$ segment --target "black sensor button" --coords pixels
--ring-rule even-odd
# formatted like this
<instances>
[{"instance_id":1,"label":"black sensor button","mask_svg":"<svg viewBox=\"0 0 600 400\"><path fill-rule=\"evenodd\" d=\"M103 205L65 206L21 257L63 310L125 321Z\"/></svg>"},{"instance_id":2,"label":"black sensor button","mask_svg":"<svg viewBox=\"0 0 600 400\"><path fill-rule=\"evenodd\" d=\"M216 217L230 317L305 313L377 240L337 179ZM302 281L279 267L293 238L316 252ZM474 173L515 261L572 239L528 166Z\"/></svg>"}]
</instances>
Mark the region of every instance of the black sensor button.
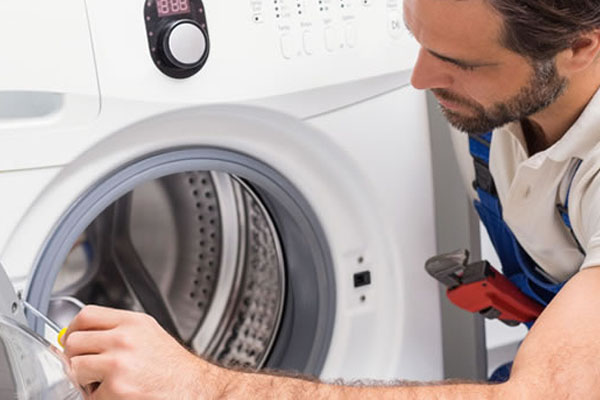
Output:
<instances>
[{"instance_id":1,"label":"black sensor button","mask_svg":"<svg viewBox=\"0 0 600 400\"><path fill-rule=\"evenodd\" d=\"M370 271L363 271L361 272L355 273L353 277L354 283L354 287L359 287L369 285L371 282L371 276Z\"/></svg>"}]
</instances>

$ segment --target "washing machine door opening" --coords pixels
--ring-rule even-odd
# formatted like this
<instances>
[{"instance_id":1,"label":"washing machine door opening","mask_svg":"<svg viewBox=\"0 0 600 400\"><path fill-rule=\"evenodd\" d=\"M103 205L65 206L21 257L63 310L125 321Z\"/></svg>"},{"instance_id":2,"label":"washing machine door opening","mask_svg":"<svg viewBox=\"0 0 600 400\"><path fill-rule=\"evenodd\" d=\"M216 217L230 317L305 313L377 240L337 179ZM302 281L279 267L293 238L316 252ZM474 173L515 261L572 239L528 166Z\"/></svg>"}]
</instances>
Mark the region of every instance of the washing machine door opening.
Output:
<instances>
[{"instance_id":1,"label":"washing machine door opening","mask_svg":"<svg viewBox=\"0 0 600 400\"><path fill-rule=\"evenodd\" d=\"M62 325L67 325L78 309L76 302L102 305L146 312L154 316L164 328L194 350L224 364L260 368L265 361L279 327L284 300L285 269L280 241L272 221L265 208L249 186L228 174L202 171L195 171L171 175L142 184L113 203L95 219L78 239L57 276L50 300L49 314Z\"/></svg>"},{"instance_id":2,"label":"washing machine door opening","mask_svg":"<svg viewBox=\"0 0 600 400\"><path fill-rule=\"evenodd\" d=\"M273 169L250 157L223 149L195 148L170 150L136 161L98 182L72 205L48 240L36 264L27 294L29 301L65 327L84 304L95 304L150 313L171 334L192 350L222 365L258 369L263 367L292 370L317 375L323 365L332 331L335 291L331 262L325 240L316 218L298 191Z\"/></svg>"}]
</instances>

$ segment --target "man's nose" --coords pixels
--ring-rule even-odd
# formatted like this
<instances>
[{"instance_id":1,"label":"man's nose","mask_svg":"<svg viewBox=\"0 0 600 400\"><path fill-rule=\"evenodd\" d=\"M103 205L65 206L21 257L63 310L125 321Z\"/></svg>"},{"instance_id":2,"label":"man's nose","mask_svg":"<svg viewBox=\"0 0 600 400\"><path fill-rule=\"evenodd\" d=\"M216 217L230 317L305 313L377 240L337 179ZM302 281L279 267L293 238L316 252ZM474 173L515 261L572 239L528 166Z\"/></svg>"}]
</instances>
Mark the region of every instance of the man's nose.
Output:
<instances>
[{"instance_id":1,"label":"man's nose","mask_svg":"<svg viewBox=\"0 0 600 400\"><path fill-rule=\"evenodd\" d=\"M418 89L423 89L446 88L450 87L454 82L452 75L447 72L445 67L440 61L436 59L429 53L425 49L421 48L412 72L411 81L412 86Z\"/></svg>"}]
</instances>

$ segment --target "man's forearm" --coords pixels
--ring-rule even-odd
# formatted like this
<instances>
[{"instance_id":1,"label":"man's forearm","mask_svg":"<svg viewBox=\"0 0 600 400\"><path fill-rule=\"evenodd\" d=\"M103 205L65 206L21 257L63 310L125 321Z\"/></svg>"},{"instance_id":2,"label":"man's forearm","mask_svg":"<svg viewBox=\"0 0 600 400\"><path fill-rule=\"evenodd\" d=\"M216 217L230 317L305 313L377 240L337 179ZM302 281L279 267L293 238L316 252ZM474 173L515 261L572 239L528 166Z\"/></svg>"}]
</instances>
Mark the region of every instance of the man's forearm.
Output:
<instances>
[{"instance_id":1,"label":"man's forearm","mask_svg":"<svg viewBox=\"0 0 600 400\"><path fill-rule=\"evenodd\" d=\"M400 400L445 399L477 400L510 398L507 384L488 384L443 382L435 384L424 384L411 382L386 385L355 385L329 384L307 379L258 373L247 373L238 371L222 370L221 374L212 376L221 381L213 386L219 389L211 394L213 399L278 399L340 400L396 399Z\"/></svg>"},{"instance_id":2,"label":"man's forearm","mask_svg":"<svg viewBox=\"0 0 600 400\"><path fill-rule=\"evenodd\" d=\"M241 399L245 400L268 399L349 400L390 399L407 400L420 399L477 400L513 399L520 398L509 390L517 385L493 385L452 382L427 385L411 382L380 386L329 384L301 377L271 375L267 373L245 372L223 368L206 361L183 347L174 339L152 318L145 314L94 306L86 306L71 323L65 339L65 354L69 359L73 378L82 387L93 389L93 398L100 400L122 400L136 398L183 400L200 400ZM531 386L532 379L522 379L517 382L527 382L520 390ZM522 367L517 369L516 375L526 377L532 373L522 373ZM524 361L516 365L529 365L525 356ZM539 386L555 392L555 387ZM520 396L528 399L533 397Z\"/></svg>"}]
</instances>

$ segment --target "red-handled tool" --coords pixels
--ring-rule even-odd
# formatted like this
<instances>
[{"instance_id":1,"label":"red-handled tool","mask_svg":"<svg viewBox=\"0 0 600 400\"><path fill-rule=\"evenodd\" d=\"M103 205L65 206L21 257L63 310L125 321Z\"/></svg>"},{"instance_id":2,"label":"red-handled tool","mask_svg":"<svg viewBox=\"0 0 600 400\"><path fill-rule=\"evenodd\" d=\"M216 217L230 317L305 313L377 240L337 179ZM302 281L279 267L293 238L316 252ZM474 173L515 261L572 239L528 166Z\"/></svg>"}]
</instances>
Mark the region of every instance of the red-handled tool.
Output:
<instances>
[{"instance_id":1,"label":"red-handled tool","mask_svg":"<svg viewBox=\"0 0 600 400\"><path fill-rule=\"evenodd\" d=\"M469 254L467 250L458 250L453 252L432 257L426 263L425 268L427 272L447 287L447 296L456 306L471 312L477 312L490 319L497 318L509 325L516 325L521 322L529 322L535 320L542 311L544 307L524 294L507 278L495 269L486 260L468 264Z\"/></svg>"}]
</instances>

